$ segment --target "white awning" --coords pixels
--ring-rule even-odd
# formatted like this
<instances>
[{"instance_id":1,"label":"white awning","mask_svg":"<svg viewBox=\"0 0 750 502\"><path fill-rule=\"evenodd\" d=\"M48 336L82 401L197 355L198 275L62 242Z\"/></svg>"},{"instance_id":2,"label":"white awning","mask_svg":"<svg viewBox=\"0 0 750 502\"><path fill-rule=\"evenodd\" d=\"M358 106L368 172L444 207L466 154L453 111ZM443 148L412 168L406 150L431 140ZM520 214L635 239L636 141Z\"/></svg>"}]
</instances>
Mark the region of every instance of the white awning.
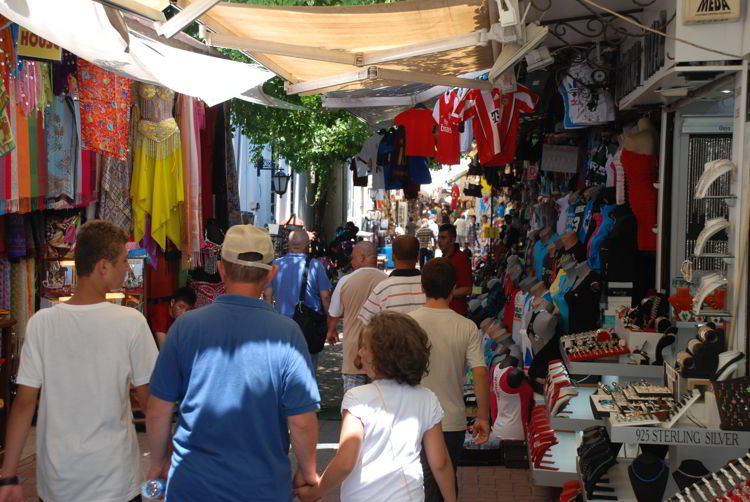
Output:
<instances>
[{"instance_id":1,"label":"white awning","mask_svg":"<svg viewBox=\"0 0 750 502\"><path fill-rule=\"evenodd\" d=\"M91 0L0 0L0 14L36 34L101 67L132 79L159 84L183 94L202 99L210 107L252 90L275 75L261 67L205 55L173 47L145 36L132 30L128 30L129 41L124 40L110 22L104 6ZM250 92L244 99L262 104L269 104L261 100L255 100Z\"/></svg>"}]
</instances>

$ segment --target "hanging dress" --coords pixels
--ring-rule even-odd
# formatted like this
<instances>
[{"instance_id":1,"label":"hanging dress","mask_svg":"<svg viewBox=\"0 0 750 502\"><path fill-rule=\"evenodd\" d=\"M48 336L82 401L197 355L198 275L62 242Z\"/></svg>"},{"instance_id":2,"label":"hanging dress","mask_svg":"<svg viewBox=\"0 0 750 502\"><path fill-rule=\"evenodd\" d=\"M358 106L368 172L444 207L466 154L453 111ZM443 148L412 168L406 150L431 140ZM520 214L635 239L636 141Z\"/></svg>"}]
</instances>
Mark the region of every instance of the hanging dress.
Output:
<instances>
[{"instance_id":1,"label":"hanging dress","mask_svg":"<svg viewBox=\"0 0 750 502\"><path fill-rule=\"evenodd\" d=\"M143 239L146 232L147 214L150 219L150 234L154 241L165 251L167 238L179 249L181 248L181 205L184 201L183 172L180 132L178 125L172 115L174 92L168 89L149 84L138 84L137 88L141 116L138 122L133 160L131 195L133 203L134 229L136 241Z\"/></svg>"}]
</instances>

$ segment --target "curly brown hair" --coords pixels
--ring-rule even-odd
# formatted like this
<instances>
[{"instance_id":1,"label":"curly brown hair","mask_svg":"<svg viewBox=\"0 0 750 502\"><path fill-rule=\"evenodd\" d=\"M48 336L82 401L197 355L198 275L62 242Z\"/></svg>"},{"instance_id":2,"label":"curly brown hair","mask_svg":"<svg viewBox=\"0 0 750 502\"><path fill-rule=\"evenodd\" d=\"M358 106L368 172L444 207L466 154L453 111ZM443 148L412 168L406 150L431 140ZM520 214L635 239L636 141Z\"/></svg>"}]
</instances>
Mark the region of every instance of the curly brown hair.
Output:
<instances>
[{"instance_id":1,"label":"curly brown hair","mask_svg":"<svg viewBox=\"0 0 750 502\"><path fill-rule=\"evenodd\" d=\"M430 345L427 335L415 320L404 314L392 311L384 311L373 316L363 333L361 339L361 343L367 343L373 355L373 363L376 373L382 377L413 386L418 385L429 369Z\"/></svg>"}]
</instances>

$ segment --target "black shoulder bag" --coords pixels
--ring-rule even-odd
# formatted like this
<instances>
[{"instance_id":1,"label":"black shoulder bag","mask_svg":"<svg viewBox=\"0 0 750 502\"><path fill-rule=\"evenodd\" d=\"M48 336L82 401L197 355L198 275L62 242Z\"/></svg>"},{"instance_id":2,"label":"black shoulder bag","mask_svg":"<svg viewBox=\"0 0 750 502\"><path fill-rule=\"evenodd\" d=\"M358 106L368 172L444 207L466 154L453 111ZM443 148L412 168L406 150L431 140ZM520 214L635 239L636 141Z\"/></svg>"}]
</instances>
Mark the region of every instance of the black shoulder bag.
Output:
<instances>
[{"instance_id":1,"label":"black shoulder bag","mask_svg":"<svg viewBox=\"0 0 750 502\"><path fill-rule=\"evenodd\" d=\"M295 310L293 318L300 327L303 333L310 353L315 354L323 350L326 338L327 328L327 324L326 315L315 310L309 307L304 304L305 293L307 288L308 269L312 257L308 255L306 260L303 278L300 288L300 298Z\"/></svg>"}]
</instances>

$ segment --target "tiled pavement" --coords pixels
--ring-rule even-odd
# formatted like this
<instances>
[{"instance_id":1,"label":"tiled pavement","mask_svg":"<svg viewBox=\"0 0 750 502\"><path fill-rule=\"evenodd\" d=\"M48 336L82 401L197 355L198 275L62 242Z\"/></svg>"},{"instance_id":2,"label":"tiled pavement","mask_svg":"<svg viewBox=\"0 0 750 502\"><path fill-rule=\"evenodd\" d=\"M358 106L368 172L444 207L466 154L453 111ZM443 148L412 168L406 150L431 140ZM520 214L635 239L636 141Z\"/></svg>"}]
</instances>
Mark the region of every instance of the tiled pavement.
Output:
<instances>
[{"instance_id":1,"label":"tiled pavement","mask_svg":"<svg viewBox=\"0 0 750 502\"><path fill-rule=\"evenodd\" d=\"M459 467L458 478L460 493L459 502L554 502L559 495L559 489L536 487L532 485L528 470L508 469L501 467ZM341 345L327 347L320 357L318 376L322 404L321 425L317 459L319 473L323 470L334 454L339 432L338 409L342 396L340 373ZM19 469L27 502L37 501L34 447L35 435L32 430ZM138 434L143 458L144 471L147 464L148 456L145 434ZM322 502L339 502L338 492L328 495Z\"/></svg>"}]
</instances>

